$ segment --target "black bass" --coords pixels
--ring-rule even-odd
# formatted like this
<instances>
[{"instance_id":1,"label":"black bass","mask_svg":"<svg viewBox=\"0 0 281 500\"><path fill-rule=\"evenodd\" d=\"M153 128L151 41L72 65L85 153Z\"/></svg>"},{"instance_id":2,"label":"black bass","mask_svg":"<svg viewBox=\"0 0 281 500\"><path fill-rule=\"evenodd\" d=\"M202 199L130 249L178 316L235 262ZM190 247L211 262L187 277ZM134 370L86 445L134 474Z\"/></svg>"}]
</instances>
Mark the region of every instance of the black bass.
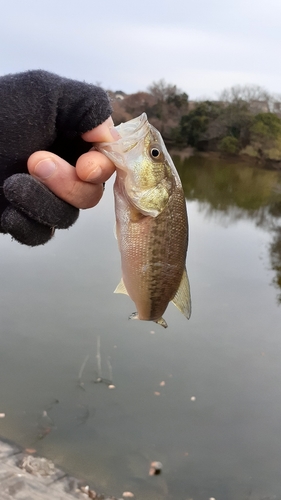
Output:
<instances>
[{"instance_id":1,"label":"black bass","mask_svg":"<svg viewBox=\"0 0 281 500\"><path fill-rule=\"evenodd\" d=\"M114 142L96 144L96 149L103 153L116 165L117 173L114 188L116 220L116 234L121 255L122 278L114 293L128 294L135 304L138 311L129 318L144 320L151 320L165 327L166 323L162 316L171 300L188 319L191 313L190 289L185 265L188 242L188 221L184 194L179 176L160 134L148 121L145 112L142 115L116 127L121 138Z\"/></svg>"}]
</instances>

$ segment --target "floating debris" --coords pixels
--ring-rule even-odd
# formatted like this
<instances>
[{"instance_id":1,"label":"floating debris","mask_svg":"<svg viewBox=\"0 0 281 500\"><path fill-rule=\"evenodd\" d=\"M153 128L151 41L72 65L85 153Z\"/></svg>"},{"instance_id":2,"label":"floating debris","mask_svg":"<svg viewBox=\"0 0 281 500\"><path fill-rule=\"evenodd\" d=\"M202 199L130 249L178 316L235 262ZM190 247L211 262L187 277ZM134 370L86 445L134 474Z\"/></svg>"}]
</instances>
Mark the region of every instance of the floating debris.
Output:
<instances>
[{"instance_id":1,"label":"floating debris","mask_svg":"<svg viewBox=\"0 0 281 500\"><path fill-rule=\"evenodd\" d=\"M122 496L125 498L133 498L134 496L134 494L132 492L126 491L124 492L123 492Z\"/></svg>"},{"instance_id":2,"label":"floating debris","mask_svg":"<svg viewBox=\"0 0 281 500\"><path fill-rule=\"evenodd\" d=\"M111 385L113 385L111 380L103 378L99 378L95 380L94 383L102 383L108 386L109 387Z\"/></svg>"},{"instance_id":3,"label":"floating debris","mask_svg":"<svg viewBox=\"0 0 281 500\"><path fill-rule=\"evenodd\" d=\"M161 462L157 461L153 461L155 462L151 462L150 467L149 474L150 476L157 475L161 474L163 466Z\"/></svg>"},{"instance_id":4,"label":"floating debris","mask_svg":"<svg viewBox=\"0 0 281 500\"><path fill-rule=\"evenodd\" d=\"M5 416L5 413L0 413L0 418L5 418L6 414Z\"/></svg>"},{"instance_id":5,"label":"floating debris","mask_svg":"<svg viewBox=\"0 0 281 500\"><path fill-rule=\"evenodd\" d=\"M161 393L156 391L155 390L154 395L159 396L160 396Z\"/></svg>"},{"instance_id":6,"label":"floating debris","mask_svg":"<svg viewBox=\"0 0 281 500\"><path fill-rule=\"evenodd\" d=\"M161 381L159 385L162 387L166 385L165 381Z\"/></svg>"},{"instance_id":7,"label":"floating debris","mask_svg":"<svg viewBox=\"0 0 281 500\"><path fill-rule=\"evenodd\" d=\"M80 489L83 493L87 494L88 497L92 499L94 499L98 498L97 495L97 493L93 490L90 489L88 485L86 486L81 486Z\"/></svg>"},{"instance_id":8,"label":"floating debris","mask_svg":"<svg viewBox=\"0 0 281 500\"><path fill-rule=\"evenodd\" d=\"M37 439L40 440L44 439L55 427L55 424L53 419L49 416L48 411L52 411L53 405L58 403L58 400L55 400L52 404L47 407L47 410L43 410L42 412L37 419L37 424L38 430Z\"/></svg>"},{"instance_id":9,"label":"floating debris","mask_svg":"<svg viewBox=\"0 0 281 500\"><path fill-rule=\"evenodd\" d=\"M89 486L87 485L85 486L81 486L80 489L83 493L88 493L89 489Z\"/></svg>"},{"instance_id":10,"label":"floating debris","mask_svg":"<svg viewBox=\"0 0 281 500\"><path fill-rule=\"evenodd\" d=\"M195 401L196 399L195 395L194 397L193 395L190 399L192 400L190 401Z\"/></svg>"},{"instance_id":11,"label":"floating debris","mask_svg":"<svg viewBox=\"0 0 281 500\"><path fill-rule=\"evenodd\" d=\"M150 334L155 334L155 332L156 331L152 330L151 329Z\"/></svg>"},{"instance_id":12,"label":"floating debris","mask_svg":"<svg viewBox=\"0 0 281 500\"><path fill-rule=\"evenodd\" d=\"M115 389L115 385L111 384L107 386L109 387L107 388L111 389Z\"/></svg>"}]
</instances>

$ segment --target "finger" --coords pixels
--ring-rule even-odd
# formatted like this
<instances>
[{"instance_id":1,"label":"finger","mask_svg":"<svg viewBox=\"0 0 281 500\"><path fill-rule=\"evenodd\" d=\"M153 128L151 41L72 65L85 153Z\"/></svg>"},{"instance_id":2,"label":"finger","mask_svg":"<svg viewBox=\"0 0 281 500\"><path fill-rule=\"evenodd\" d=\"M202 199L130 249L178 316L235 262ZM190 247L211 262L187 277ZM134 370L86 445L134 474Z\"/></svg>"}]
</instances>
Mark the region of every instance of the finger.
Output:
<instances>
[{"instance_id":1,"label":"finger","mask_svg":"<svg viewBox=\"0 0 281 500\"><path fill-rule=\"evenodd\" d=\"M111 117L110 116L107 120L100 125L93 129L83 134L82 135L83 140L87 142L111 142L117 140L121 137L120 135L114 127L114 123Z\"/></svg>"},{"instance_id":2,"label":"finger","mask_svg":"<svg viewBox=\"0 0 281 500\"><path fill-rule=\"evenodd\" d=\"M102 184L98 183L85 182L79 178L75 168L64 160L56 155L46 151L38 151L29 157L27 166L30 174L34 177L39 180L60 198L77 208L89 208L95 206L101 199L103 192L103 188Z\"/></svg>"},{"instance_id":3,"label":"finger","mask_svg":"<svg viewBox=\"0 0 281 500\"><path fill-rule=\"evenodd\" d=\"M84 181L97 184L106 182L115 171L115 166L106 156L101 153L97 151L92 150L80 156L77 161L76 166L76 171L79 178Z\"/></svg>"}]
</instances>

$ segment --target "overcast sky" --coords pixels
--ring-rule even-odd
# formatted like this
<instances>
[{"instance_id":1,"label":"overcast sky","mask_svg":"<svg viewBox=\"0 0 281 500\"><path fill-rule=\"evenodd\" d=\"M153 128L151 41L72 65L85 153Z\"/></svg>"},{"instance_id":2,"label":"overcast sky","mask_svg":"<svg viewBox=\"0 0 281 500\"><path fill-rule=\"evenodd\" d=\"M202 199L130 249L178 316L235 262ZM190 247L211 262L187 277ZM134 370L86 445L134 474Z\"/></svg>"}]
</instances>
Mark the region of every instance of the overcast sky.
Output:
<instances>
[{"instance_id":1,"label":"overcast sky","mask_svg":"<svg viewBox=\"0 0 281 500\"><path fill-rule=\"evenodd\" d=\"M216 98L223 89L238 84L255 84L263 86L272 93L281 93L280 53L281 49L281 0L161 0L10 0L1 6L0 29L0 75L38 68L49 70L65 76L100 84L107 89L124 91L130 93L146 89L149 84L163 78L169 83L175 84L188 94L191 99L205 97Z\"/></svg>"}]
</instances>

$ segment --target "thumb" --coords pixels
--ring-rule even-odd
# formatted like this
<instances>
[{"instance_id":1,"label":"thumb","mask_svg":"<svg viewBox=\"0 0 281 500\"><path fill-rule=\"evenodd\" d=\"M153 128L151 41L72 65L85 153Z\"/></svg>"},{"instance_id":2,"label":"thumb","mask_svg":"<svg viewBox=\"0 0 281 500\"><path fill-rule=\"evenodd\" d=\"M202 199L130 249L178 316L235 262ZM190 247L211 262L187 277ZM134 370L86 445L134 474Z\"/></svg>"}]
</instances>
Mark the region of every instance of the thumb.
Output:
<instances>
[{"instance_id":1,"label":"thumb","mask_svg":"<svg viewBox=\"0 0 281 500\"><path fill-rule=\"evenodd\" d=\"M27 165L29 173L52 191L57 196L75 207L84 209L92 207L96 205L102 197L103 187L101 183L97 184L82 181L78 176L75 168L67 162L58 156L47 151L38 151L29 157Z\"/></svg>"}]
</instances>

